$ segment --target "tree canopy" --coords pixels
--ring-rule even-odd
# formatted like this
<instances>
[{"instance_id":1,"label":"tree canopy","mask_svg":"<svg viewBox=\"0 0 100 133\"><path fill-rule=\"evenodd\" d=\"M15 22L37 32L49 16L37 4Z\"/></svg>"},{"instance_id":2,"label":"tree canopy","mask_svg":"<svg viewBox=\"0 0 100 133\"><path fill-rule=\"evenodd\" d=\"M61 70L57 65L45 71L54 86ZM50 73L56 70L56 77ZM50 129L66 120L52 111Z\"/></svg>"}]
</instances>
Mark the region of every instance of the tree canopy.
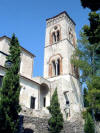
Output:
<instances>
[{"instance_id":1,"label":"tree canopy","mask_svg":"<svg viewBox=\"0 0 100 133\"><path fill-rule=\"evenodd\" d=\"M19 76L20 62L20 48L18 40L15 36L16 35L13 35L10 42L9 55L7 56L7 60L5 65L6 69L6 73L3 79L2 88L1 86L0 95L0 132L3 133L16 133L18 129L18 125L19 119L18 113L20 112L19 98L20 88Z\"/></svg>"},{"instance_id":2,"label":"tree canopy","mask_svg":"<svg viewBox=\"0 0 100 133\"><path fill-rule=\"evenodd\" d=\"M100 8L100 0L81 0L81 3L84 8L86 8L86 7L91 9L93 11L99 10Z\"/></svg>"}]
</instances>

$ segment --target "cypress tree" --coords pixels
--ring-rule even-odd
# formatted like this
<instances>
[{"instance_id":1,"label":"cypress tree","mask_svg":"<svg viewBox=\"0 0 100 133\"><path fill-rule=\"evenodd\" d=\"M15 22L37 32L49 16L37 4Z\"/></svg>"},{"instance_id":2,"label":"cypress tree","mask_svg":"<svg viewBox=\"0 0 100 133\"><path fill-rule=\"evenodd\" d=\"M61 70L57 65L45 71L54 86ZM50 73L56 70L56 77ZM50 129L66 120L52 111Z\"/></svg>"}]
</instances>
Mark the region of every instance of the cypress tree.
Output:
<instances>
[{"instance_id":1,"label":"cypress tree","mask_svg":"<svg viewBox=\"0 0 100 133\"><path fill-rule=\"evenodd\" d=\"M20 87L19 76L20 62L20 48L18 40L15 36L14 33L10 41L9 55L7 56L7 60L5 64L6 69L6 73L3 79L2 88L1 86L0 95L0 132L3 133L15 133L17 132L19 119L18 113L20 112L21 108L19 104L19 99Z\"/></svg>"},{"instance_id":2,"label":"cypress tree","mask_svg":"<svg viewBox=\"0 0 100 133\"><path fill-rule=\"evenodd\" d=\"M60 133L61 129L62 131L63 125L63 116L60 110L60 105L58 101L58 98L57 89L56 89L52 97L50 106L48 108L51 115L51 117L48 122L49 127L49 131L52 133Z\"/></svg>"},{"instance_id":3,"label":"cypress tree","mask_svg":"<svg viewBox=\"0 0 100 133\"><path fill-rule=\"evenodd\" d=\"M94 123L92 117L88 112L87 115L85 119L84 132L87 133L95 133L95 129L94 126L95 128Z\"/></svg>"}]
</instances>

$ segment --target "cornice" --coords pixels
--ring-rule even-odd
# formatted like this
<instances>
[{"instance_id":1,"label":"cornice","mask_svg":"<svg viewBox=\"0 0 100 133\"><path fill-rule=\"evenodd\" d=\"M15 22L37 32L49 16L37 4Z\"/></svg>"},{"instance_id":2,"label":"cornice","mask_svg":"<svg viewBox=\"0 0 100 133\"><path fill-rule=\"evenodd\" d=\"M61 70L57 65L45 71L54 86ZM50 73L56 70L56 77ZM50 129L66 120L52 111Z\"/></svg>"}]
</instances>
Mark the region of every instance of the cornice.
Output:
<instances>
[{"instance_id":1,"label":"cornice","mask_svg":"<svg viewBox=\"0 0 100 133\"><path fill-rule=\"evenodd\" d=\"M69 23L74 26L77 25L75 23L70 17L67 13L67 11L66 13L65 11L51 18L47 19L46 18L47 27L52 26L50 25L54 25L59 22L63 20L63 19L67 19L68 23Z\"/></svg>"}]
</instances>

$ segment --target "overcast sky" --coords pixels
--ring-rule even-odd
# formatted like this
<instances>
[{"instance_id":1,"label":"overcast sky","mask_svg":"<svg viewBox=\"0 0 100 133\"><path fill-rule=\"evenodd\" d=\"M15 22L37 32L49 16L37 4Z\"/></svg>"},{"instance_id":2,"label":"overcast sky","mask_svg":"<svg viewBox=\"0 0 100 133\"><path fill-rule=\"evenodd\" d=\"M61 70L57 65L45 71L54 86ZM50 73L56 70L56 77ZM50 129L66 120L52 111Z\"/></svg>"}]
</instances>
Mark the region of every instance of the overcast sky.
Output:
<instances>
[{"instance_id":1,"label":"overcast sky","mask_svg":"<svg viewBox=\"0 0 100 133\"><path fill-rule=\"evenodd\" d=\"M34 76L41 76L43 75L43 71L44 53L45 37L46 19L54 16L58 14L63 11L66 11L73 20L75 21L76 25L76 29L77 37L79 37L79 32L81 28L82 28L84 24L88 24L88 11L87 9L83 9L81 6L80 0L0 0L0 37L5 35L9 37L11 37L13 32L14 33L15 33L18 38L19 41L22 46L31 52L36 55L36 57L34 61Z\"/></svg>"}]
</instances>

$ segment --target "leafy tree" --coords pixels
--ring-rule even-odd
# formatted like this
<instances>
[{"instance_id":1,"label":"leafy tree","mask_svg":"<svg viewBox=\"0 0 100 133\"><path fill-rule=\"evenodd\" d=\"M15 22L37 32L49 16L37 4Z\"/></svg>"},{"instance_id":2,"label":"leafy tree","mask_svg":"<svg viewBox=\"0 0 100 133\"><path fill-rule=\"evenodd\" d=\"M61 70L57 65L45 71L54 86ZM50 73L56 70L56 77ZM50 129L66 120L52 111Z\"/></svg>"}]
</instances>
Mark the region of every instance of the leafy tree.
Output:
<instances>
[{"instance_id":1,"label":"leafy tree","mask_svg":"<svg viewBox=\"0 0 100 133\"><path fill-rule=\"evenodd\" d=\"M96 110L100 110L99 104L98 104L100 97L100 36L100 14L95 12L91 12L89 15L89 17L90 25L85 25L81 31L80 34L80 39L78 44L78 48L76 48L74 55L72 57L72 63L76 66L80 68L81 72L80 80L82 84L86 83L88 90L88 92L86 100L89 102L89 108L90 108L95 111L96 114ZM77 58L78 57L80 58Z\"/></svg>"},{"instance_id":2,"label":"leafy tree","mask_svg":"<svg viewBox=\"0 0 100 133\"><path fill-rule=\"evenodd\" d=\"M95 125L94 127L94 122L91 115L88 113L87 114L85 119L84 132L87 133L95 133L95 127L94 129Z\"/></svg>"},{"instance_id":3,"label":"leafy tree","mask_svg":"<svg viewBox=\"0 0 100 133\"><path fill-rule=\"evenodd\" d=\"M56 89L52 97L50 106L48 108L51 115L51 117L48 122L49 126L49 129L51 133L60 133L61 129L62 131L63 125L63 116L60 110L60 105L58 101L58 98L57 89Z\"/></svg>"},{"instance_id":4,"label":"leafy tree","mask_svg":"<svg viewBox=\"0 0 100 133\"><path fill-rule=\"evenodd\" d=\"M11 39L10 44L9 55L7 56L7 60L5 65L6 69L6 73L3 79L3 81L0 94L1 99L0 100L0 132L3 133L16 133L18 128L18 124L19 118L18 114L20 111L19 99L20 87L19 76L20 62L20 48L18 40L15 36L14 34Z\"/></svg>"},{"instance_id":5,"label":"leafy tree","mask_svg":"<svg viewBox=\"0 0 100 133\"><path fill-rule=\"evenodd\" d=\"M83 96L84 100L84 107L88 107L89 105L89 103L87 99L88 91L85 87L84 90L84 95L83 93L84 97Z\"/></svg>"},{"instance_id":6,"label":"leafy tree","mask_svg":"<svg viewBox=\"0 0 100 133\"><path fill-rule=\"evenodd\" d=\"M89 89L88 88L88 93L87 97L86 97L89 103L90 108L94 110L95 113L98 111L96 110L100 111L100 77L95 76L93 77L92 77L91 81L89 81L88 80L87 85Z\"/></svg>"},{"instance_id":7,"label":"leafy tree","mask_svg":"<svg viewBox=\"0 0 100 133\"><path fill-rule=\"evenodd\" d=\"M92 9L90 10L95 11L99 9L100 9L100 0L81 0L81 3L84 8L87 8L85 7Z\"/></svg>"}]
</instances>

